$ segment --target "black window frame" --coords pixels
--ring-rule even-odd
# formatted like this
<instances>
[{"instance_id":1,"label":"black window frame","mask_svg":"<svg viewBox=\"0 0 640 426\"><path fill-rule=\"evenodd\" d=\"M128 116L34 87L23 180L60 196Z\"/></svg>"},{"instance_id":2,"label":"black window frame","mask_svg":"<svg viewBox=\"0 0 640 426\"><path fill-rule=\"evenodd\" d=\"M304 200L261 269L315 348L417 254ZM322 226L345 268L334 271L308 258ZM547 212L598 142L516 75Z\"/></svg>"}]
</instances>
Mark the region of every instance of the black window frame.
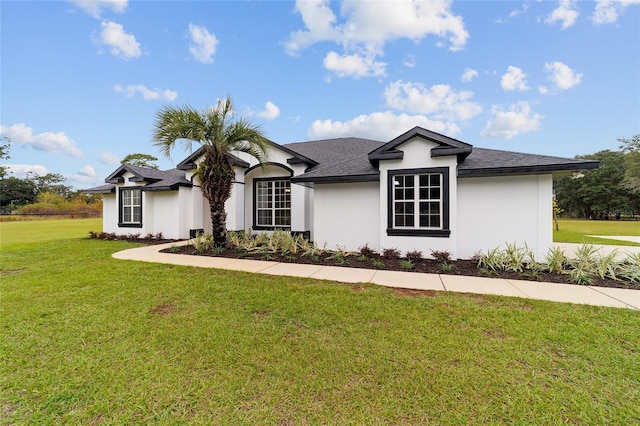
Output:
<instances>
[{"instance_id":1,"label":"black window frame","mask_svg":"<svg viewBox=\"0 0 640 426\"><path fill-rule=\"evenodd\" d=\"M450 171L449 167L437 167L433 168L424 168L404 169L388 170L387 177L387 236L421 236L447 238L450 234ZM394 203L395 199L394 190L394 178L399 175L414 175L414 183L419 179L418 175L424 175L427 174L441 174L441 185L440 185L442 209L441 210L441 221L442 225L440 229L426 228L417 227L409 228L394 227ZM419 212L413 211L414 223L419 223ZM414 184L414 192L420 191L418 185Z\"/></svg>"},{"instance_id":2,"label":"black window frame","mask_svg":"<svg viewBox=\"0 0 640 426\"><path fill-rule=\"evenodd\" d=\"M143 224L143 211L142 192L141 188L133 187L123 187L119 188L118 199L118 211L119 215L118 220L118 227L138 228L142 228ZM124 195L123 196L124 191L138 191L140 194L140 222L123 222L124 214L124 205L123 201ZM132 220L133 218L133 210L132 212Z\"/></svg>"},{"instance_id":3,"label":"black window frame","mask_svg":"<svg viewBox=\"0 0 640 426\"><path fill-rule=\"evenodd\" d=\"M290 177L274 177L270 178L257 178L253 179L253 223L252 230L274 230L278 229L287 230L291 230L292 214L291 185L291 181ZM258 204L257 200L258 194L258 183L262 182L268 182L272 183L277 182L284 182L288 183L289 193L289 225L259 225L258 222ZM274 224L276 218L274 213L271 222ZM275 211L276 207L272 207L273 211ZM279 209L283 211L287 209Z\"/></svg>"}]
</instances>

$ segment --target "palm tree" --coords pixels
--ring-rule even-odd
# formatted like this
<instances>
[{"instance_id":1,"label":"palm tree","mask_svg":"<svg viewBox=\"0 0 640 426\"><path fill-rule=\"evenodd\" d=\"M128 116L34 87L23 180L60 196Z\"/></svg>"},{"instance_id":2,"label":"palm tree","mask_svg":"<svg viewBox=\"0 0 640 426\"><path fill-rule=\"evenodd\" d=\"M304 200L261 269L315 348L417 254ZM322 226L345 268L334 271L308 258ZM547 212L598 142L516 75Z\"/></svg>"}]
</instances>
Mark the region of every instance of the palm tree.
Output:
<instances>
[{"instance_id":1,"label":"palm tree","mask_svg":"<svg viewBox=\"0 0 640 426\"><path fill-rule=\"evenodd\" d=\"M210 107L200 112L189 106L176 107L164 106L156 114L153 136L153 144L161 150L162 154L169 158L172 149L179 139L192 152L193 142L202 145L204 158L196 170L196 176L200 181L203 194L209 202L214 246L228 247L226 223L225 201L230 197L232 183L235 176L230 156L233 151L250 154L261 163L266 160L269 143L258 125L254 125L245 118L234 119L231 97L218 100L216 107Z\"/></svg>"}]
</instances>

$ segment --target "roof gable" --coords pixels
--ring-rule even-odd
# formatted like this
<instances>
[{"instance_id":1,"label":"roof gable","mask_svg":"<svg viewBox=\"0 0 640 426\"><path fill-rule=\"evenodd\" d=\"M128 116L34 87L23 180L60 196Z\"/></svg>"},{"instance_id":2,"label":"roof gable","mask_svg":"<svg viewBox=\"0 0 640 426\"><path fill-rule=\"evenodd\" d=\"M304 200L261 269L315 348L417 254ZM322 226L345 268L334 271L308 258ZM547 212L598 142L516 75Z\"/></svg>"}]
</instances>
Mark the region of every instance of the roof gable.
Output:
<instances>
[{"instance_id":1,"label":"roof gable","mask_svg":"<svg viewBox=\"0 0 640 426\"><path fill-rule=\"evenodd\" d=\"M163 172L159 170L127 164L123 164L115 171L105 179L105 182L114 184L119 183L124 183L124 174L128 172L132 174L134 178L129 178L129 181L136 182L145 182L150 183L163 179Z\"/></svg>"},{"instance_id":2,"label":"roof gable","mask_svg":"<svg viewBox=\"0 0 640 426\"><path fill-rule=\"evenodd\" d=\"M430 153L431 157L438 157L443 156L456 155L460 161L467 157L472 151L473 147L469 144L453 138L419 127L415 127L408 131L369 153L369 160L376 165L380 160L397 159L402 159L404 154L402 151L397 148L414 137L419 137L438 144L437 146L431 149Z\"/></svg>"},{"instance_id":3,"label":"roof gable","mask_svg":"<svg viewBox=\"0 0 640 426\"><path fill-rule=\"evenodd\" d=\"M173 169L164 171L127 164L123 164L109 176L105 180L106 183L112 185L125 183L124 175L128 172L134 176L127 179L131 182L145 183L140 189L147 190L168 190L175 189L180 186L189 186L193 185L185 177L184 171ZM108 184L101 187L93 188L90 190L99 190L106 193L110 188Z\"/></svg>"},{"instance_id":4,"label":"roof gable","mask_svg":"<svg viewBox=\"0 0 640 426\"><path fill-rule=\"evenodd\" d=\"M182 170L192 170L197 168L196 160L205 154L204 153L206 146L202 146L195 151L177 165L175 169ZM251 167L249 163L231 154L228 155L232 165L237 166L242 168L246 168Z\"/></svg>"}]
</instances>

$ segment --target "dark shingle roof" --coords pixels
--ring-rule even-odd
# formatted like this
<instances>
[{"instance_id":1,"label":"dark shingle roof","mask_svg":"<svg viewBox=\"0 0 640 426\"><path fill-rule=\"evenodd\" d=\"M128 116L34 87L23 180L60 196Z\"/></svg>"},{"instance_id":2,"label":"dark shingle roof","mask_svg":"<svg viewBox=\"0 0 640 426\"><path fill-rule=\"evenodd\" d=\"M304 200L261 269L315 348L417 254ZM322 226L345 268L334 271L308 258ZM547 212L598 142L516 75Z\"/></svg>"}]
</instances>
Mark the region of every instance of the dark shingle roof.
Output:
<instances>
[{"instance_id":1,"label":"dark shingle roof","mask_svg":"<svg viewBox=\"0 0 640 426\"><path fill-rule=\"evenodd\" d=\"M285 146L320 163L303 174L292 178L292 182L338 182L379 180L377 162L386 158L402 158L402 152L395 150L398 146L415 135L437 142L441 145L431 150L431 156L439 156L444 154L457 155L459 160L458 176L485 176L546 173L593 169L599 167L599 162L584 160L479 148L474 148L470 145L420 128L415 128L388 143L358 138L342 138L289 144Z\"/></svg>"},{"instance_id":2,"label":"dark shingle roof","mask_svg":"<svg viewBox=\"0 0 640 426\"><path fill-rule=\"evenodd\" d=\"M128 180L135 182L147 183L139 188L143 190L155 191L162 190L171 190L176 189L180 186L192 186L192 183L185 178L185 172L181 170L175 169L165 170L165 171L127 164L123 164L113 173L104 180L108 184L84 190L83 192L97 194L114 192L116 183L124 183L123 175L127 172L135 175Z\"/></svg>"},{"instance_id":3,"label":"dark shingle roof","mask_svg":"<svg viewBox=\"0 0 640 426\"><path fill-rule=\"evenodd\" d=\"M90 194L106 194L113 193L115 189L115 185L113 184L105 184L107 185L102 185L100 186L82 190L83 193Z\"/></svg>"},{"instance_id":4,"label":"dark shingle roof","mask_svg":"<svg viewBox=\"0 0 640 426\"><path fill-rule=\"evenodd\" d=\"M600 166L597 161L574 159L480 148L473 148L469 144L417 127L387 143L368 139L351 137L302 142L281 145L273 144L294 157L287 160L291 164L302 163L308 166L305 173L291 178L293 182L303 183L310 182L330 182L375 181L379 180L378 162L387 158L402 158L402 152L395 149L411 137L418 136L435 142L439 145L431 150L431 156L454 155L458 156L458 176L489 176L513 174L532 174L594 169ZM110 184L84 190L88 193L108 193L114 190L114 184L124 182L122 176L127 170L135 176L131 180L137 182L146 182L142 190L164 190L193 185L185 177L185 171L195 167L194 161L202 154L202 147L180 163L176 169L163 171L124 164L105 180ZM245 168L250 167L248 163L236 157L232 157L234 165Z\"/></svg>"},{"instance_id":5,"label":"dark shingle roof","mask_svg":"<svg viewBox=\"0 0 640 426\"><path fill-rule=\"evenodd\" d=\"M180 186L192 186L192 183L185 178L185 172L181 170L175 169L171 169L162 172L163 178L155 182L150 183L144 186L142 189L151 191L176 189Z\"/></svg>"},{"instance_id":6,"label":"dark shingle roof","mask_svg":"<svg viewBox=\"0 0 640 426\"><path fill-rule=\"evenodd\" d=\"M599 162L587 160L574 159L534 154L530 154L507 151L479 148L473 148L472 153L465 159L459 163L458 170L458 176L481 176L508 174L527 174L536 173L594 169L599 166Z\"/></svg>"},{"instance_id":7,"label":"dark shingle roof","mask_svg":"<svg viewBox=\"0 0 640 426\"><path fill-rule=\"evenodd\" d=\"M383 142L359 138L339 138L332 139L286 144L285 147L317 162L316 166L308 169L306 173L292 178L292 182L311 182L320 181L329 182L362 181L377 180L379 172L377 168L372 165L368 158L368 153L382 146Z\"/></svg>"}]
</instances>

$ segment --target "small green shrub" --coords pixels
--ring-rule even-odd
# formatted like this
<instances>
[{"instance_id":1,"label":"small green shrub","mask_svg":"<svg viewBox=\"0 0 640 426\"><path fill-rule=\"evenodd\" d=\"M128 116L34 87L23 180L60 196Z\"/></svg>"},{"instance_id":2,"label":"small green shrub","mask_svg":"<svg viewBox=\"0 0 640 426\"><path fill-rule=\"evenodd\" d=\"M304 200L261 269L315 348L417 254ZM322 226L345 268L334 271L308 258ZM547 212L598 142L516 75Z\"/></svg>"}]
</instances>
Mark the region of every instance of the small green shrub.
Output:
<instances>
[{"instance_id":1,"label":"small green shrub","mask_svg":"<svg viewBox=\"0 0 640 426\"><path fill-rule=\"evenodd\" d=\"M450 263L446 262L442 262L441 265L441 271L444 273L451 273L455 271L455 264Z\"/></svg>"},{"instance_id":2,"label":"small green shrub","mask_svg":"<svg viewBox=\"0 0 640 426\"><path fill-rule=\"evenodd\" d=\"M373 267L376 269L385 269L386 266L385 266L384 262L383 262L379 260L373 260Z\"/></svg>"},{"instance_id":3,"label":"small green shrub","mask_svg":"<svg viewBox=\"0 0 640 426\"><path fill-rule=\"evenodd\" d=\"M491 250L489 250L486 254L482 254L478 262L478 267L481 269L485 269L489 270L496 271L504 269L504 264L503 255L499 248L495 248Z\"/></svg>"},{"instance_id":4,"label":"small green shrub","mask_svg":"<svg viewBox=\"0 0 640 426\"><path fill-rule=\"evenodd\" d=\"M545 260L546 264L546 270L553 273L562 273L567 265L568 261L563 251L558 247L553 247L548 250Z\"/></svg>"},{"instance_id":5,"label":"small green shrub","mask_svg":"<svg viewBox=\"0 0 640 426\"><path fill-rule=\"evenodd\" d=\"M208 233L201 233L197 234L193 240L192 244L197 253L203 253L213 248L213 236L210 232Z\"/></svg>"},{"instance_id":6,"label":"small green shrub","mask_svg":"<svg viewBox=\"0 0 640 426\"><path fill-rule=\"evenodd\" d=\"M415 264L414 263L411 259L406 259L408 260L402 260L400 263L402 270L406 271L410 271L414 268Z\"/></svg>"},{"instance_id":7,"label":"small green shrub","mask_svg":"<svg viewBox=\"0 0 640 426\"><path fill-rule=\"evenodd\" d=\"M569 272L570 278L574 283L582 285L587 285L592 284L593 280L588 272L584 270L579 268L575 268Z\"/></svg>"}]
</instances>

